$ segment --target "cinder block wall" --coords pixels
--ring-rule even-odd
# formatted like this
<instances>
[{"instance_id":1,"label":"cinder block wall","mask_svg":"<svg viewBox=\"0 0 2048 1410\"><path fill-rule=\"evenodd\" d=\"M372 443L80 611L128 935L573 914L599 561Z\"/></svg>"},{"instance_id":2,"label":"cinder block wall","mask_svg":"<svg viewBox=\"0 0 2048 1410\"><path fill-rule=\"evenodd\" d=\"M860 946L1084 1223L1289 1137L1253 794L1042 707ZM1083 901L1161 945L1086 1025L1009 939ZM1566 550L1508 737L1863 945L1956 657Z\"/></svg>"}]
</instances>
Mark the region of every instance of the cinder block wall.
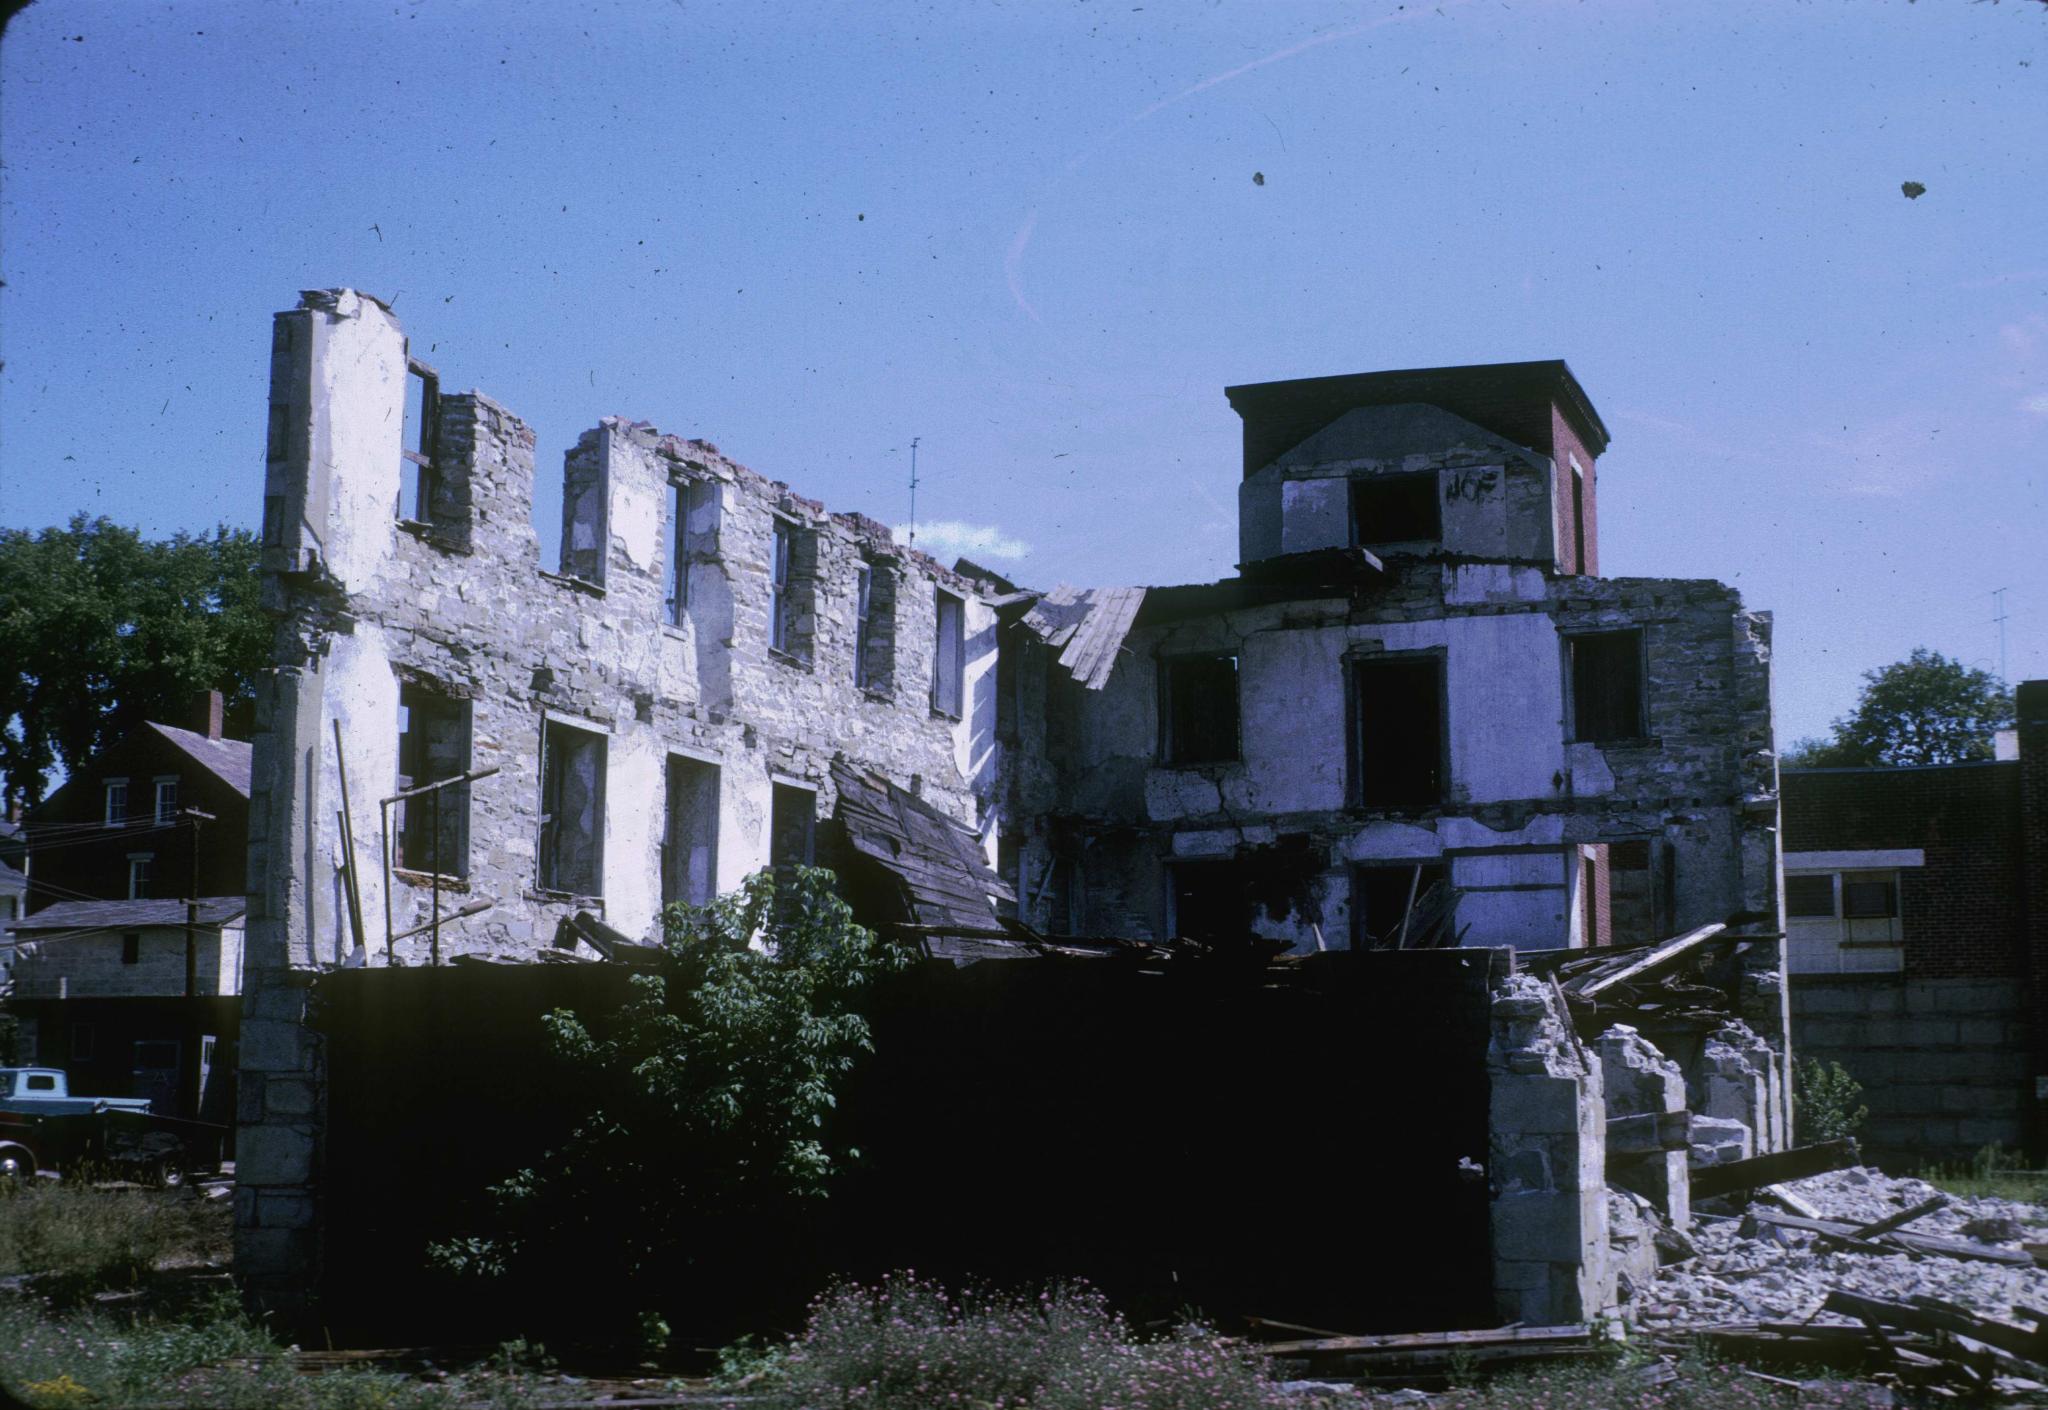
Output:
<instances>
[{"instance_id":1,"label":"cinder block wall","mask_svg":"<svg viewBox=\"0 0 2048 1410\"><path fill-rule=\"evenodd\" d=\"M1801 1058L1840 1063L1864 1088L1862 1100L1871 1112L1862 1136L1867 1154L1893 1170L1911 1172L1931 1163L1965 1160L1990 1143L2017 1149L2027 1143L2031 1110L2029 1024L2025 990L2018 978L1922 977L1907 975L1831 977L1800 975L1793 981L1794 1045Z\"/></svg>"}]
</instances>

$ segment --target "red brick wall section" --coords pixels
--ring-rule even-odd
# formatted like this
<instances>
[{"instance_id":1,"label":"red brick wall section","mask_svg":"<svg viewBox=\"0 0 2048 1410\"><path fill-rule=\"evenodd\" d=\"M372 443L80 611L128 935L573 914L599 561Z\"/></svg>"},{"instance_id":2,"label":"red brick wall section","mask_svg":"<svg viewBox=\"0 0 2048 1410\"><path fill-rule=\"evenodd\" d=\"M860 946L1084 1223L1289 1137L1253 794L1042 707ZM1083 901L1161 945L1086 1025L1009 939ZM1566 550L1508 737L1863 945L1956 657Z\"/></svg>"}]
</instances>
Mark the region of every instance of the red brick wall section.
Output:
<instances>
[{"instance_id":1,"label":"red brick wall section","mask_svg":"<svg viewBox=\"0 0 2048 1410\"><path fill-rule=\"evenodd\" d=\"M1560 410L1552 406L1552 451L1556 467L1562 538L1559 545L1559 556L1566 572L1597 575L1599 560L1597 529L1597 494L1595 458L1586 448ZM1586 561L1583 565L1574 562L1575 546L1572 531L1573 500L1571 458L1574 454L1585 471L1584 505Z\"/></svg>"},{"instance_id":2,"label":"red brick wall section","mask_svg":"<svg viewBox=\"0 0 2048 1410\"><path fill-rule=\"evenodd\" d=\"M2025 902L2022 894L2021 787L2019 764L1983 763L1899 769L1785 770L1780 778L1785 852L1924 848L1925 866L1900 872L1900 901L1907 975L1917 977L2024 977L2029 973Z\"/></svg>"}]
</instances>

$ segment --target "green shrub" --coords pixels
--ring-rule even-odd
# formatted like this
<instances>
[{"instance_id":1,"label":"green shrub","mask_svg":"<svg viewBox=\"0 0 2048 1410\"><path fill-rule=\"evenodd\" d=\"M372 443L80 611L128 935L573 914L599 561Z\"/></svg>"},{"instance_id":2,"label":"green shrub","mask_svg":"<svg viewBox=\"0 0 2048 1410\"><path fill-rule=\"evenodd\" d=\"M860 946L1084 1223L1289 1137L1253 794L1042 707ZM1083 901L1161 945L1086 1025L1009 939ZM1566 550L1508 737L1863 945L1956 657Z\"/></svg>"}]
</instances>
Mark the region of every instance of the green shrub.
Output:
<instances>
[{"instance_id":1,"label":"green shrub","mask_svg":"<svg viewBox=\"0 0 2048 1410\"><path fill-rule=\"evenodd\" d=\"M191 1244L195 1232L189 1211L151 1191L96 1189L83 1183L38 1181L15 1187L0 1187L0 1274L30 1274L41 1291L62 1301L80 1299L101 1291L133 1287L167 1257Z\"/></svg>"},{"instance_id":2,"label":"green shrub","mask_svg":"<svg viewBox=\"0 0 2048 1410\"><path fill-rule=\"evenodd\" d=\"M1863 1088L1838 1062L1825 1064L1815 1057L1795 1065L1794 1120L1796 1139L1803 1145L1855 1136L1868 1115L1868 1108L1860 1103Z\"/></svg>"},{"instance_id":3,"label":"green shrub","mask_svg":"<svg viewBox=\"0 0 2048 1410\"><path fill-rule=\"evenodd\" d=\"M629 1287L644 1278L668 1286L678 1265L735 1217L822 1197L838 1164L855 1153L836 1145L827 1122L846 1078L873 1042L859 1003L872 978L908 965L908 954L854 923L829 871L801 867L785 879L759 871L738 890L704 907L671 906L664 914L665 949L657 972L633 976L631 999L601 1023L558 1009L544 1019L550 1049L570 1070L589 1105L568 1139L490 1189L495 1227L435 1243L430 1259L451 1273L496 1276L571 1255L579 1283Z\"/></svg>"},{"instance_id":4,"label":"green shrub","mask_svg":"<svg viewBox=\"0 0 2048 1410\"><path fill-rule=\"evenodd\" d=\"M954 1299L934 1283L903 1272L870 1287L851 1283L833 1288L814 1302L804 1331L768 1355L746 1348L721 1357L728 1375L736 1371L769 1410L927 1410L936 1406L986 1407L995 1410L1258 1410L1312 1406L1314 1402L1282 1392L1264 1367L1199 1324L1188 1323L1162 1339L1139 1340L1099 1294L1082 1287L1055 1288L1033 1297L985 1292Z\"/></svg>"}]
</instances>

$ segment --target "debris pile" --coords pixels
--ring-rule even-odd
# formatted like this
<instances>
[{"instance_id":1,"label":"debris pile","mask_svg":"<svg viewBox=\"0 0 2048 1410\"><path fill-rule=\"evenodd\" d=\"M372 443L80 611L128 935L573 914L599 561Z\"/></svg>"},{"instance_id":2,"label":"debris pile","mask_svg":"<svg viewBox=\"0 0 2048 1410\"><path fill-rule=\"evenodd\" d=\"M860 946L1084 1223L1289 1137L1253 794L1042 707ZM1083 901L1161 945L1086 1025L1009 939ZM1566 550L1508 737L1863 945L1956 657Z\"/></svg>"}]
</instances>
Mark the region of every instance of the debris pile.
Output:
<instances>
[{"instance_id":1,"label":"debris pile","mask_svg":"<svg viewBox=\"0 0 2048 1410\"><path fill-rule=\"evenodd\" d=\"M1895 1379L1900 1385L1953 1388L1973 1393L2048 1394L2048 1270L2040 1267L2023 1237L2043 1210L1994 1198L1952 1199L1928 1183L1856 1166L1772 1187L1741 1216L1701 1214L1689 1241L1666 1238L1663 1266L1622 1311L1640 1337L1673 1351L1702 1339L1718 1352L1744 1362L1833 1368Z\"/></svg>"}]
</instances>

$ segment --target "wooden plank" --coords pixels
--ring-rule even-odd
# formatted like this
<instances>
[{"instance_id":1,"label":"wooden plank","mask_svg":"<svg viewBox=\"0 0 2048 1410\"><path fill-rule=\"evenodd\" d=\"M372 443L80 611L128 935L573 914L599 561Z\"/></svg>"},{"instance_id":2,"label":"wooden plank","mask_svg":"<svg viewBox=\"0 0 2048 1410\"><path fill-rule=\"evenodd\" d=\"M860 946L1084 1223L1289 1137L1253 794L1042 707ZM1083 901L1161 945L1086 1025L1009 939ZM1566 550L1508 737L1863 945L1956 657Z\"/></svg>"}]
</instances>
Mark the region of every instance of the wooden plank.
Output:
<instances>
[{"instance_id":1,"label":"wooden plank","mask_svg":"<svg viewBox=\"0 0 2048 1410\"><path fill-rule=\"evenodd\" d=\"M1846 1237L1859 1240L1867 1240L1898 1229L1918 1219L1946 1207L1950 1201L1946 1194L1938 1194L1928 1200L1874 1222L1856 1227Z\"/></svg>"},{"instance_id":2,"label":"wooden plank","mask_svg":"<svg viewBox=\"0 0 2048 1410\"><path fill-rule=\"evenodd\" d=\"M1775 1183L1762 1188L1762 1193L1777 1201L1794 1214L1808 1219L1819 1220L1825 1217L1823 1211L1782 1183Z\"/></svg>"},{"instance_id":3,"label":"wooden plank","mask_svg":"<svg viewBox=\"0 0 2048 1410\"><path fill-rule=\"evenodd\" d=\"M1864 1321L1918 1332L1959 1334L2039 1364L2048 1358L2048 1340L2039 1331L1983 1317L1966 1309L1926 1296L1915 1296L1910 1303L1891 1302L1838 1288L1829 1290L1822 1308Z\"/></svg>"},{"instance_id":4,"label":"wooden plank","mask_svg":"<svg viewBox=\"0 0 2048 1410\"><path fill-rule=\"evenodd\" d=\"M1726 929L1725 923L1714 923L1699 928L1651 947L1649 952L1613 971L1593 980L1575 982L1571 987L1574 992L1589 998L1630 980L1646 976L1682 958Z\"/></svg>"},{"instance_id":5,"label":"wooden plank","mask_svg":"<svg viewBox=\"0 0 2048 1410\"><path fill-rule=\"evenodd\" d=\"M1592 1341L1591 1329L1581 1324L1531 1327L1521 1326L1485 1330L1350 1336L1270 1344L1257 1348L1261 1353L1273 1355L1296 1355L1321 1352L1355 1353L1381 1351L1446 1350L1508 1345L1575 1345Z\"/></svg>"},{"instance_id":6,"label":"wooden plank","mask_svg":"<svg viewBox=\"0 0 2048 1410\"><path fill-rule=\"evenodd\" d=\"M2018 1267L2032 1266L2033 1259L2023 1252L1986 1244L1917 1234L1899 1230L1880 1236L1905 1251L1944 1256L1966 1261L1978 1261ZM1842 1222L1807 1219L1758 1207L1750 1212L1761 1223L1841 1237L1851 1234L1855 1226Z\"/></svg>"},{"instance_id":7,"label":"wooden plank","mask_svg":"<svg viewBox=\"0 0 2048 1410\"><path fill-rule=\"evenodd\" d=\"M1697 1200L1797 1179L1855 1165L1860 1157L1854 1139L1842 1139L1716 1165L1703 1166L1691 1171L1691 1194Z\"/></svg>"}]
</instances>

